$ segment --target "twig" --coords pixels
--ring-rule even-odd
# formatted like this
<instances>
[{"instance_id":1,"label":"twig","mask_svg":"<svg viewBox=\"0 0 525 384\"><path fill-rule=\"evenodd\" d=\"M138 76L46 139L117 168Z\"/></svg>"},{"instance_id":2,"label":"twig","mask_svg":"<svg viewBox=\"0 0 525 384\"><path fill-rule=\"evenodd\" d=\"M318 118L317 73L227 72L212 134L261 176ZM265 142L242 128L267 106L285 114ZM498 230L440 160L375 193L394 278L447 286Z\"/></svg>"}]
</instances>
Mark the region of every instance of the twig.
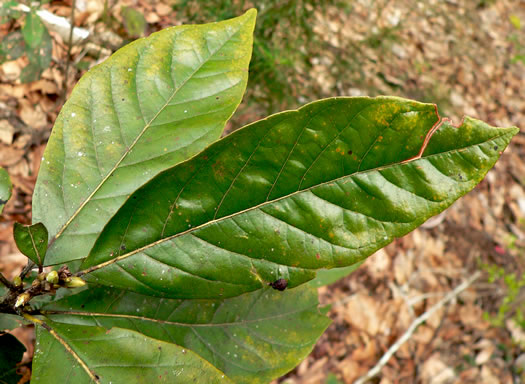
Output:
<instances>
[{"instance_id":1,"label":"twig","mask_svg":"<svg viewBox=\"0 0 525 384\"><path fill-rule=\"evenodd\" d=\"M402 288L397 286L396 284L392 282L393 283L389 283L389 287L390 287L394 295L396 294L400 296L405 303L409 312L411 316L411 317L415 317L415 313L413 307L413 306L409 301L409 299L402 290Z\"/></svg>"},{"instance_id":2,"label":"twig","mask_svg":"<svg viewBox=\"0 0 525 384\"><path fill-rule=\"evenodd\" d=\"M419 302L428 299L428 298L441 297L447 293L445 292L432 292L424 294L408 298L408 305L413 306Z\"/></svg>"},{"instance_id":3,"label":"twig","mask_svg":"<svg viewBox=\"0 0 525 384\"><path fill-rule=\"evenodd\" d=\"M16 288L1 272L0 274L0 282L12 291L16 290Z\"/></svg>"},{"instance_id":4,"label":"twig","mask_svg":"<svg viewBox=\"0 0 525 384\"><path fill-rule=\"evenodd\" d=\"M446 307L444 311L445 312L441 319L437 327L433 331L431 339L426 343L425 348L423 352L423 356L414 356L414 363L413 382L419 382L419 376L421 369L421 364L418 362L424 361L429 355L432 351L431 347L433 343L436 339L440 331L445 323L446 315L447 317L450 307Z\"/></svg>"},{"instance_id":5,"label":"twig","mask_svg":"<svg viewBox=\"0 0 525 384\"><path fill-rule=\"evenodd\" d=\"M69 69L71 61L71 52L73 44L74 19L75 14L76 0L73 0L72 3L70 24L70 28L68 42L68 48L67 52L66 63L65 74L63 84L63 98L65 101L67 94L67 88Z\"/></svg>"},{"instance_id":6,"label":"twig","mask_svg":"<svg viewBox=\"0 0 525 384\"><path fill-rule=\"evenodd\" d=\"M408 341L419 325L420 325L426 321L438 310L450 301L457 297L460 293L470 286L474 281L480 277L481 273L478 271L465 281L456 287L453 291L449 292L446 296L427 311L414 320L407 330L387 351L381 358L375 366L364 375L354 382L354 384L363 384L378 374L391 358L406 341Z\"/></svg>"},{"instance_id":7,"label":"twig","mask_svg":"<svg viewBox=\"0 0 525 384\"><path fill-rule=\"evenodd\" d=\"M25 266L20 274L20 277L22 281L23 281L27 274L33 269L36 264L33 261L29 260L27 265Z\"/></svg>"}]
</instances>

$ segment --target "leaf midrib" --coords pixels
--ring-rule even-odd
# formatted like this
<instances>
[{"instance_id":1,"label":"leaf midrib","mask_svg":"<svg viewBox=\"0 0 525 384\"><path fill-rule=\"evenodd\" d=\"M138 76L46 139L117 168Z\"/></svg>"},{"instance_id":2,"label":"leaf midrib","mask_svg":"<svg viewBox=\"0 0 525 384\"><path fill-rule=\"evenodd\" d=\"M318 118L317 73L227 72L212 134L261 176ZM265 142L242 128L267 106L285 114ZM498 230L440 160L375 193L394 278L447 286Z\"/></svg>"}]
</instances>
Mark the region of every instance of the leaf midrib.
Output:
<instances>
[{"instance_id":1,"label":"leaf midrib","mask_svg":"<svg viewBox=\"0 0 525 384\"><path fill-rule=\"evenodd\" d=\"M63 346L67 353L68 353L72 356L74 360L76 360L84 371L89 377L92 381L96 383L100 383L99 379L91 370L88 365L78 354L68 342L57 333L57 331L50 326L45 322L38 319L34 319L36 324L40 325L44 330L50 333L52 337L56 340Z\"/></svg>"},{"instance_id":2,"label":"leaf midrib","mask_svg":"<svg viewBox=\"0 0 525 384\"><path fill-rule=\"evenodd\" d=\"M435 157L444 155L448 153L456 152L479 146L490 141L494 141L503 136L512 135L512 132L506 132L499 135L492 137L488 140L478 143L459 148L452 149L447 151L431 154L431 155L412 158L407 161L394 163L362 171L355 172L351 174L343 176L299 190L289 194L270 201L265 201L262 203L217 219L211 220L205 223L156 241L146 245L133 251L102 263L94 265L76 273L75 276L82 276L122 260L167 241L171 240L214 224L260 208L274 203L279 201L324 185L330 184L349 177L379 171L390 167L408 164L421 159L429 159Z\"/></svg>"},{"instance_id":3,"label":"leaf midrib","mask_svg":"<svg viewBox=\"0 0 525 384\"><path fill-rule=\"evenodd\" d=\"M42 311L42 314L47 315L60 315L83 316L95 316L113 318L122 318L153 322L163 324L194 328L192 327L206 328L238 326L273 320L290 316L303 312L315 309L318 305L317 304L311 306L285 313L281 313L266 317L254 319L249 319L241 321L237 321L226 323L208 323L204 324L200 323L187 323L156 319L143 316L122 314L101 313L95 312L67 311L52 310L48 311Z\"/></svg>"},{"instance_id":4,"label":"leaf midrib","mask_svg":"<svg viewBox=\"0 0 525 384\"><path fill-rule=\"evenodd\" d=\"M66 229L79 214L82 210L115 171L124 160L151 125L156 119L166 108L176 95L199 70L218 52L239 32L247 21L243 21L239 25L238 29L234 32L214 51L209 55L207 59L200 64L182 83L179 87L175 89L170 97L166 101L156 114L150 120L144 127L137 137L125 151L121 157L108 173L75 211L73 214L59 230L55 236L48 242L50 247L56 239L59 238ZM139 55L139 61L140 59L140 53Z\"/></svg>"}]
</instances>

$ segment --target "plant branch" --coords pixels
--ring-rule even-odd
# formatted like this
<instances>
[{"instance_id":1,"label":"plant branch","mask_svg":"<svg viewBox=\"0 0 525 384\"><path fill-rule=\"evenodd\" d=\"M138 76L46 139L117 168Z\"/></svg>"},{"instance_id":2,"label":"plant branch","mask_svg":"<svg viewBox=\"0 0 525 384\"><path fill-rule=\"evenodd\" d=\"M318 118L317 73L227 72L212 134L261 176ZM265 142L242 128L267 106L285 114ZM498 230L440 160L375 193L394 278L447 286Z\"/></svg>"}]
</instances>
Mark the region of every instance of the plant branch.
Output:
<instances>
[{"instance_id":1,"label":"plant branch","mask_svg":"<svg viewBox=\"0 0 525 384\"><path fill-rule=\"evenodd\" d=\"M20 274L20 277L22 281L24 280L26 276L33 268L36 264L33 261L29 260L27 265L25 266Z\"/></svg>"},{"instance_id":2,"label":"plant branch","mask_svg":"<svg viewBox=\"0 0 525 384\"><path fill-rule=\"evenodd\" d=\"M427 311L414 320L405 332L387 351L381 358L375 366L364 375L354 382L354 384L363 384L378 374L391 358L405 342L409 340L418 327L420 325L426 321L436 312L446 304L458 296L463 291L467 288L477 279L481 276L481 272L478 271L469 278L459 285L452 291L448 293L445 297L433 306Z\"/></svg>"},{"instance_id":3,"label":"plant branch","mask_svg":"<svg viewBox=\"0 0 525 384\"><path fill-rule=\"evenodd\" d=\"M10 290L13 291L17 290L13 283L8 280L1 272L0 275L0 282L4 285Z\"/></svg>"}]
</instances>

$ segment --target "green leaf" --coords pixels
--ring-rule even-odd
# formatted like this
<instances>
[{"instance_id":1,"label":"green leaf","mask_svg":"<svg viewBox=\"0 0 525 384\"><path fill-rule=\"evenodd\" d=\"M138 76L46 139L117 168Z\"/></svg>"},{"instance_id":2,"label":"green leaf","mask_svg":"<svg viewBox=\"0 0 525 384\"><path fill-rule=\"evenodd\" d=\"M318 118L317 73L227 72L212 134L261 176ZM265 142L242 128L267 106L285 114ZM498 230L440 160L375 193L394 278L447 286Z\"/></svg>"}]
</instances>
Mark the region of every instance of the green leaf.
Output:
<instances>
[{"instance_id":1,"label":"green leaf","mask_svg":"<svg viewBox=\"0 0 525 384\"><path fill-rule=\"evenodd\" d=\"M308 283L309 284L315 287L319 287L331 284L349 275L357 269L363 264L364 260L361 261L347 267L330 269L322 269L318 270L315 278Z\"/></svg>"},{"instance_id":2,"label":"green leaf","mask_svg":"<svg viewBox=\"0 0 525 384\"><path fill-rule=\"evenodd\" d=\"M28 48L28 50L39 47L42 43L43 36L46 29L39 17L33 8L26 16L25 23L22 29L22 33L26 44Z\"/></svg>"},{"instance_id":3,"label":"green leaf","mask_svg":"<svg viewBox=\"0 0 525 384\"><path fill-rule=\"evenodd\" d=\"M450 206L454 201L475 187L493 165L518 128L493 128L477 120L466 118L460 128L453 127L447 122L432 136L438 120L434 106L397 98L380 97L376 98L333 98L312 103L298 110L281 113L250 125L217 142L189 161L165 171L134 193L104 229L82 267L86 280L151 295L175 298L198 298L227 297L258 289L279 278L287 279L290 288L312 279L318 269L351 266ZM431 138L422 157L415 156L425 149L425 138Z\"/></svg>"},{"instance_id":4,"label":"green leaf","mask_svg":"<svg viewBox=\"0 0 525 384\"><path fill-rule=\"evenodd\" d=\"M29 60L29 64L23 68L20 78L22 83L29 83L38 80L42 72L51 65L52 45L52 40L46 28L42 35L41 43L37 46L26 50L26 53Z\"/></svg>"},{"instance_id":5,"label":"green leaf","mask_svg":"<svg viewBox=\"0 0 525 384\"><path fill-rule=\"evenodd\" d=\"M225 375L190 351L184 351L181 347L151 338L131 330L115 328L108 331L104 328L55 323L47 320L43 325L37 325L36 330L37 341L34 356L31 384L40 384L73 383L77 384L90 383L188 383L193 382L214 383L230 383Z\"/></svg>"},{"instance_id":6,"label":"green leaf","mask_svg":"<svg viewBox=\"0 0 525 384\"><path fill-rule=\"evenodd\" d=\"M143 14L140 12L130 7L122 7L121 14L123 19L123 23L126 30L129 36L133 37L137 37L144 36L145 32L146 32L147 24Z\"/></svg>"},{"instance_id":7,"label":"green leaf","mask_svg":"<svg viewBox=\"0 0 525 384\"><path fill-rule=\"evenodd\" d=\"M13 31L4 37L0 44L0 62L11 60L15 60L24 54L25 48L24 40L22 34L18 31Z\"/></svg>"},{"instance_id":8,"label":"green leaf","mask_svg":"<svg viewBox=\"0 0 525 384\"><path fill-rule=\"evenodd\" d=\"M229 299L217 300L188 300L160 299L110 288L94 288L45 306L44 311L48 317L57 322L95 326L126 328L139 331L147 336L177 344L193 351L210 362L236 383L267 383L294 368L311 350L330 322L328 318L319 312L316 290L306 285L298 288L281 292L269 288Z\"/></svg>"},{"instance_id":9,"label":"green leaf","mask_svg":"<svg viewBox=\"0 0 525 384\"><path fill-rule=\"evenodd\" d=\"M19 3L15 1L9 0L8 1L4 1L0 6L0 24L2 24L6 23L10 21L10 19L16 19L20 17L21 12L15 9L18 5Z\"/></svg>"},{"instance_id":10,"label":"green leaf","mask_svg":"<svg viewBox=\"0 0 525 384\"><path fill-rule=\"evenodd\" d=\"M0 334L1 332L2 331L9 330L17 328L25 324L25 321L20 316L1 313L0 316Z\"/></svg>"},{"instance_id":11,"label":"green leaf","mask_svg":"<svg viewBox=\"0 0 525 384\"><path fill-rule=\"evenodd\" d=\"M326 379L325 384L342 384L342 382L337 379L337 375L336 377L332 372L331 375L330 373Z\"/></svg>"},{"instance_id":12,"label":"green leaf","mask_svg":"<svg viewBox=\"0 0 525 384\"><path fill-rule=\"evenodd\" d=\"M134 190L163 170L193 156L219 137L225 124L240 102L246 86L256 11L252 10L240 17L218 23L169 28L125 46L103 63L93 68L79 81L57 119L44 155L33 197L33 220L43 222L50 232L50 243L46 263L57 264L85 258L102 228Z\"/></svg>"},{"instance_id":13,"label":"green leaf","mask_svg":"<svg viewBox=\"0 0 525 384\"><path fill-rule=\"evenodd\" d=\"M17 246L20 251L37 265L41 266L44 262L48 243L48 232L46 228L41 222L33 225L25 225L15 222L13 230L14 239Z\"/></svg>"},{"instance_id":14,"label":"green leaf","mask_svg":"<svg viewBox=\"0 0 525 384\"><path fill-rule=\"evenodd\" d=\"M38 80L41 73L41 72L40 68L37 62L30 61L22 70L20 76L20 81L23 83L28 83L33 82Z\"/></svg>"},{"instance_id":15,"label":"green leaf","mask_svg":"<svg viewBox=\"0 0 525 384\"><path fill-rule=\"evenodd\" d=\"M509 20L513 26L516 30L520 30L521 28L521 20L519 17L519 16L513 14L509 16Z\"/></svg>"},{"instance_id":16,"label":"green leaf","mask_svg":"<svg viewBox=\"0 0 525 384\"><path fill-rule=\"evenodd\" d=\"M5 169L0 167L0 213L2 213L4 207L10 198L12 193L12 184L10 180L9 176L6 170Z\"/></svg>"},{"instance_id":17,"label":"green leaf","mask_svg":"<svg viewBox=\"0 0 525 384\"><path fill-rule=\"evenodd\" d=\"M35 50L34 55L39 66L42 71L50 66L52 58L52 39L49 33L46 28L43 34L42 41L41 45ZM32 60L30 55L28 54L30 61Z\"/></svg>"},{"instance_id":18,"label":"green leaf","mask_svg":"<svg viewBox=\"0 0 525 384\"><path fill-rule=\"evenodd\" d=\"M0 384L16 384L21 380L21 376L17 374L17 364L22 361L23 353L27 350L24 346L17 338L10 334L0 332Z\"/></svg>"},{"instance_id":19,"label":"green leaf","mask_svg":"<svg viewBox=\"0 0 525 384\"><path fill-rule=\"evenodd\" d=\"M18 6L20 4L16 1L12 0L10 0L3 2L3 3L0 8L1 8L3 12L11 8L14 8Z\"/></svg>"}]
</instances>

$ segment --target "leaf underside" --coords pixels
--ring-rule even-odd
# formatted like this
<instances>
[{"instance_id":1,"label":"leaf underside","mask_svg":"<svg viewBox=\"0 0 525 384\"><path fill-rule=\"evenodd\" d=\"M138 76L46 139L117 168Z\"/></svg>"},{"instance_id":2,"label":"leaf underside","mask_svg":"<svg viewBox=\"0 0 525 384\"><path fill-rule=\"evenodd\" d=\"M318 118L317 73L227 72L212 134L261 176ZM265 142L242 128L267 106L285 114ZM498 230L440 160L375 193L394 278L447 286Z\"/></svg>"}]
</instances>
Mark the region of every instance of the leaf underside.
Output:
<instances>
[{"instance_id":1,"label":"leaf underside","mask_svg":"<svg viewBox=\"0 0 525 384\"><path fill-rule=\"evenodd\" d=\"M236 383L267 383L292 369L311 351L317 340L331 321L319 312L316 290L306 285L280 293L270 288L228 299L204 300L183 300L155 298L107 287L93 288L48 305L43 309L47 316L55 322L88 326L117 327L138 331L149 337L176 344L193 351L208 361Z\"/></svg>"},{"instance_id":2,"label":"leaf underside","mask_svg":"<svg viewBox=\"0 0 525 384\"><path fill-rule=\"evenodd\" d=\"M225 375L192 352L175 345L151 338L137 332L126 329L114 328L110 330L100 327L57 323L47 320L45 327L38 325L36 329L37 343L35 349L31 383L41 384L62 383L88 384L97 383L172 383L176 382L191 383L203 382L208 383L232 383Z\"/></svg>"},{"instance_id":3,"label":"leaf underside","mask_svg":"<svg viewBox=\"0 0 525 384\"><path fill-rule=\"evenodd\" d=\"M0 313L0 331L11 330L20 326L23 325L22 319L18 316L16 315L6 314L2 313L1 315ZM0 290L0 296L4 296L5 290L1 289Z\"/></svg>"},{"instance_id":4,"label":"leaf underside","mask_svg":"<svg viewBox=\"0 0 525 384\"><path fill-rule=\"evenodd\" d=\"M93 68L79 81L57 119L43 158L33 198L33 221L44 223L49 230L50 244L46 260L47 265L65 263L86 257L100 231L131 193L161 171L193 156L219 137L226 122L240 103L247 81L255 14L253 10L237 18L217 23L169 28L125 46L103 63Z\"/></svg>"},{"instance_id":5,"label":"leaf underside","mask_svg":"<svg viewBox=\"0 0 525 384\"><path fill-rule=\"evenodd\" d=\"M229 297L256 290L280 278L286 279L290 288L314 278L316 270L350 266L414 229L432 216L442 211L475 186L492 166L518 129L514 128L494 128L474 119L466 118L458 129L444 120L433 136L429 134L438 122L435 106L392 97L373 98L334 98L311 103L296 111L283 112L250 125L213 144L191 160L163 172L135 192L106 226L81 268L86 280L155 296L175 298L210 298ZM415 156L424 149L422 158ZM427 135L431 140L424 146Z\"/></svg>"}]
</instances>

